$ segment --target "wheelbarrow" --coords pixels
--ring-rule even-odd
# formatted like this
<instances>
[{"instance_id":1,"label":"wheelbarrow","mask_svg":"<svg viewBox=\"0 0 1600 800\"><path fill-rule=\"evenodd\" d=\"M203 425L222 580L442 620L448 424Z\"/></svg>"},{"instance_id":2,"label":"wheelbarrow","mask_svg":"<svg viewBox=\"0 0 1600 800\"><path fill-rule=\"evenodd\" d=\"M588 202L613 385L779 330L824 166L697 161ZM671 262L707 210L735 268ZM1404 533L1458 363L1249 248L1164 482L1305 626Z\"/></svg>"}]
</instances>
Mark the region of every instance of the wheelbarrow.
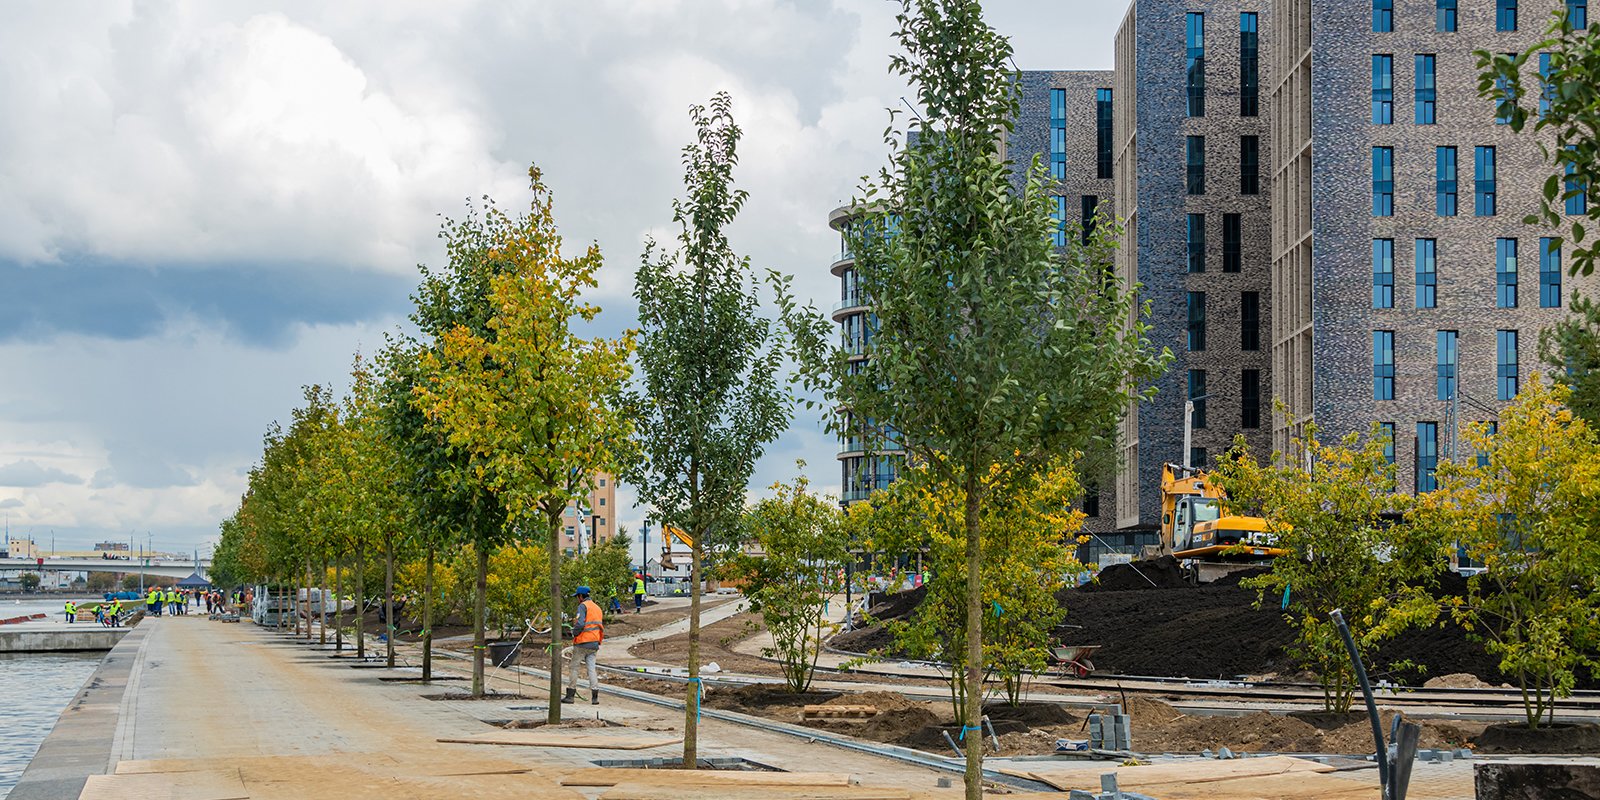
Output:
<instances>
[{"instance_id":1,"label":"wheelbarrow","mask_svg":"<svg viewBox=\"0 0 1600 800\"><path fill-rule=\"evenodd\" d=\"M1056 646L1051 649L1051 660L1057 665L1060 672L1067 677L1086 677L1092 673L1095 668L1090 658L1093 653L1102 647L1098 645L1087 646Z\"/></svg>"}]
</instances>

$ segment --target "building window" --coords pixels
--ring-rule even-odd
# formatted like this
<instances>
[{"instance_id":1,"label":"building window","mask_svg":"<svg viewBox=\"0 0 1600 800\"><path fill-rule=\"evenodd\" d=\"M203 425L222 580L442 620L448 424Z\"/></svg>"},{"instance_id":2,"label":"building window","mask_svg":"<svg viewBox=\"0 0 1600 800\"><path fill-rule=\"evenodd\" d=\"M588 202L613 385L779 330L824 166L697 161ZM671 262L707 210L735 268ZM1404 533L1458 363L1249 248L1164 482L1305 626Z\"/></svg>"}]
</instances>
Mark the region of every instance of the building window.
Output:
<instances>
[{"instance_id":1,"label":"building window","mask_svg":"<svg viewBox=\"0 0 1600 800\"><path fill-rule=\"evenodd\" d=\"M1510 124L1517 95L1508 80L1502 77L1496 77L1494 81L1496 110L1495 123L1501 125ZM1506 54L1509 58L1515 58L1516 53Z\"/></svg>"},{"instance_id":2,"label":"building window","mask_svg":"<svg viewBox=\"0 0 1600 800\"><path fill-rule=\"evenodd\" d=\"M1242 219L1240 214L1224 214L1223 249L1223 273L1237 273L1242 271Z\"/></svg>"},{"instance_id":3,"label":"building window","mask_svg":"<svg viewBox=\"0 0 1600 800\"><path fill-rule=\"evenodd\" d=\"M1437 244L1435 239L1417 239L1415 243L1415 295L1415 307L1419 309L1428 309L1435 308L1437 303L1436 292L1437 283L1436 266L1436 254Z\"/></svg>"},{"instance_id":4,"label":"building window","mask_svg":"<svg viewBox=\"0 0 1600 800\"><path fill-rule=\"evenodd\" d=\"M1392 421L1379 423L1380 435L1385 440L1384 449L1384 456L1388 464L1392 467L1395 463L1395 425Z\"/></svg>"},{"instance_id":5,"label":"building window","mask_svg":"<svg viewBox=\"0 0 1600 800\"><path fill-rule=\"evenodd\" d=\"M1518 283L1517 274L1517 240L1513 238L1498 238L1496 242L1496 308L1516 308Z\"/></svg>"},{"instance_id":6,"label":"building window","mask_svg":"<svg viewBox=\"0 0 1600 800\"><path fill-rule=\"evenodd\" d=\"M1373 239L1372 244L1372 270L1373 274L1372 307L1376 309L1386 309L1393 308L1394 281L1393 268L1393 239Z\"/></svg>"},{"instance_id":7,"label":"building window","mask_svg":"<svg viewBox=\"0 0 1600 800\"><path fill-rule=\"evenodd\" d=\"M1476 464L1480 468L1485 468L1489 466L1490 456L1488 450L1481 450L1477 452ZM1496 421L1489 421L1485 423L1486 429L1485 431L1488 436L1493 437L1498 433Z\"/></svg>"},{"instance_id":8,"label":"building window","mask_svg":"<svg viewBox=\"0 0 1600 800\"><path fill-rule=\"evenodd\" d=\"M1109 179L1113 177L1113 90L1109 88L1098 88L1096 92L1097 175L1097 179Z\"/></svg>"},{"instance_id":9,"label":"building window","mask_svg":"<svg viewBox=\"0 0 1600 800\"><path fill-rule=\"evenodd\" d=\"M1496 195L1497 191L1496 170L1496 148L1492 146L1477 146L1475 152L1475 216L1494 216L1496 212Z\"/></svg>"},{"instance_id":10,"label":"building window","mask_svg":"<svg viewBox=\"0 0 1600 800\"><path fill-rule=\"evenodd\" d=\"M1437 422L1418 422L1416 430L1416 440L1417 465L1415 486L1417 492L1434 491L1437 487L1435 473L1438 462Z\"/></svg>"},{"instance_id":11,"label":"building window","mask_svg":"<svg viewBox=\"0 0 1600 800\"><path fill-rule=\"evenodd\" d=\"M1455 216L1457 212L1457 152L1455 147L1436 147L1436 213L1440 216Z\"/></svg>"},{"instance_id":12,"label":"building window","mask_svg":"<svg viewBox=\"0 0 1600 800\"><path fill-rule=\"evenodd\" d=\"M607 483L607 479L602 477L598 479L598 487L602 488L606 487Z\"/></svg>"},{"instance_id":13,"label":"building window","mask_svg":"<svg viewBox=\"0 0 1600 800\"><path fill-rule=\"evenodd\" d=\"M565 533L568 538L574 537L576 533L575 527L571 526L566 526Z\"/></svg>"},{"instance_id":14,"label":"building window","mask_svg":"<svg viewBox=\"0 0 1600 800\"><path fill-rule=\"evenodd\" d=\"M1187 45L1187 113L1189 117L1203 117L1205 113L1205 55L1204 32L1204 13L1190 12L1187 16L1186 41Z\"/></svg>"},{"instance_id":15,"label":"building window","mask_svg":"<svg viewBox=\"0 0 1600 800\"><path fill-rule=\"evenodd\" d=\"M1566 177L1564 186L1565 208L1566 214L1580 216L1587 214L1587 206L1586 189L1575 175L1575 162L1569 160L1564 167ZM1575 146L1569 145L1567 150L1574 150Z\"/></svg>"},{"instance_id":16,"label":"building window","mask_svg":"<svg viewBox=\"0 0 1600 800\"><path fill-rule=\"evenodd\" d=\"M1253 12L1245 12L1240 14L1240 116L1245 117L1256 117L1259 112L1259 66L1258 21L1257 14Z\"/></svg>"},{"instance_id":17,"label":"building window","mask_svg":"<svg viewBox=\"0 0 1600 800\"><path fill-rule=\"evenodd\" d=\"M1240 192L1244 195L1255 195L1259 193L1259 136L1241 136L1240 143L1240 163L1241 185Z\"/></svg>"},{"instance_id":18,"label":"building window","mask_svg":"<svg viewBox=\"0 0 1600 800\"><path fill-rule=\"evenodd\" d=\"M1372 25L1372 32L1393 32L1393 0L1373 0Z\"/></svg>"},{"instance_id":19,"label":"building window","mask_svg":"<svg viewBox=\"0 0 1600 800\"><path fill-rule=\"evenodd\" d=\"M1497 334L1497 400L1508 401L1515 397L1519 388L1518 352L1518 332L1514 330L1499 330Z\"/></svg>"},{"instance_id":20,"label":"building window","mask_svg":"<svg viewBox=\"0 0 1600 800\"><path fill-rule=\"evenodd\" d=\"M1436 31L1441 32L1455 32L1457 28L1457 0L1437 0L1436 9Z\"/></svg>"},{"instance_id":21,"label":"building window","mask_svg":"<svg viewBox=\"0 0 1600 800\"><path fill-rule=\"evenodd\" d=\"M1457 370L1457 347L1458 331L1438 331L1436 335L1436 399L1442 401L1452 399L1455 393Z\"/></svg>"},{"instance_id":22,"label":"building window","mask_svg":"<svg viewBox=\"0 0 1600 800\"><path fill-rule=\"evenodd\" d=\"M1096 213L1099 201L1098 196L1090 195L1084 195L1080 197L1081 207L1081 220L1080 225L1081 243L1086 245L1094 231L1096 222Z\"/></svg>"},{"instance_id":23,"label":"building window","mask_svg":"<svg viewBox=\"0 0 1600 800\"><path fill-rule=\"evenodd\" d=\"M1052 244L1057 248L1064 248L1066 244L1066 213L1067 199L1063 196L1052 196L1053 205L1051 213L1051 217L1054 223L1051 236Z\"/></svg>"},{"instance_id":24,"label":"building window","mask_svg":"<svg viewBox=\"0 0 1600 800\"><path fill-rule=\"evenodd\" d=\"M1050 92L1050 175L1055 180L1064 180L1066 176L1067 150L1066 135L1066 89L1052 88Z\"/></svg>"},{"instance_id":25,"label":"building window","mask_svg":"<svg viewBox=\"0 0 1600 800\"><path fill-rule=\"evenodd\" d=\"M1084 499L1082 505L1082 509L1085 517L1092 518L1100 517L1100 495L1098 486L1091 483L1086 486Z\"/></svg>"},{"instance_id":26,"label":"building window","mask_svg":"<svg viewBox=\"0 0 1600 800\"><path fill-rule=\"evenodd\" d=\"M1371 123L1381 125L1393 124L1393 55L1375 54L1371 59L1372 71Z\"/></svg>"},{"instance_id":27,"label":"building window","mask_svg":"<svg viewBox=\"0 0 1600 800\"><path fill-rule=\"evenodd\" d=\"M1241 427L1245 429L1255 429L1260 427L1260 371L1255 369L1244 369L1241 374Z\"/></svg>"},{"instance_id":28,"label":"building window","mask_svg":"<svg viewBox=\"0 0 1600 800\"><path fill-rule=\"evenodd\" d=\"M1587 0L1566 0L1567 22L1573 30L1582 30L1588 28L1587 17Z\"/></svg>"},{"instance_id":29,"label":"building window","mask_svg":"<svg viewBox=\"0 0 1600 800\"><path fill-rule=\"evenodd\" d=\"M1188 334L1188 348L1190 352L1203 352L1206 347L1206 296L1204 292L1187 292Z\"/></svg>"},{"instance_id":30,"label":"building window","mask_svg":"<svg viewBox=\"0 0 1600 800\"><path fill-rule=\"evenodd\" d=\"M1205 214L1187 214L1187 241L1188 273L1205 273L1205 252L1206 248L1205 225Z\"/></svg>"},{"instance_id":31,"label":"building window","mask_svg":"<svg viewBox=\"0 0 1600 800\"><path fill-rule=\"evenodd\" d=\"M1540 53L1539 62L1539 74L1541 88L1538 105L1538 114L1541 119L1548 115L1553 101L1555 88L1549 79L1552 67L1551 53Z\"/></svg>"},{"instance_id":32,"label":"building window","mask_svg":"<svg viewBox=\"0 0 1600 800\"><path fill-rule=\"evenodd\" d=\"M1193 402L1192 428L1197 429L1202 429L1206 427L1206 370L1190 369L1188 373L1188 399Z\"/></svg>"},{"instance_id":33,"label":"building window","mask_svg":"<svg viewBox=\"0 0 1600 800\"><path fill-rule=\"evenodd\" d=\"M1517 31L1517 0L1496 0L1496 30L1502 32Z\"/></svg>"},{"instance_id":34,"label":"building window","mask_svg":"<svg viewBox=\"0 0 1600 800\"><path fill-rule=\"evenodd\" d=\"M1394 190L1393 169L1393 147L1373 147L1372 152L1372 171L1373 189L1372 212L1374 216L1385 217L1393 215L1393 194Z\"/></svg>"},{"instance_id":35,"label":"building window","mask_svg":"<svg viewBox=\"0 0 1600 800\"><path fill-rule=\"evenodd\" d=\"M1241 350L1246 351L1258 351L1260 347L1260 331L1259 292L1249 291L1241 293Z\"/></svg>"},{"instance_id":36,"label":"building window","mask_svg":"<svg viewBox=\"0 0 1600 800\"><path fill-rule=\"evenodd\" d=\"M1432 54L1417 54L1415 58L1415 124L1435 124L1435 106L1437 94L1435 65L1436 57Z\"/></svg>"},{"instance_id":37,"label":"building window","mask_svg":"<svg viewBox=\"0 0 1600 800\"><path fill-rule=\"evenodd\" d=\"M597 527L606 527L606 518L602 516L597 518Z\"/></svg>"},{"instance_id":38,"label":"building window","mask_svg":"<svg viewBox=\"0 0 1600 800\"><path fill-rule=\"evenodd\" d=\"M1562 304L1561 254L1559 240L1552 238L1540 238L1540 308L1560 308Z\"/></svg>"},{"instance_id":39,"label":"building window","mask_svg":"<svg viewBox=\"0 0 1600 800\"><path fill-rule=\"evenodd\" d=\"M1189 453L1189 465L1198 469L1204 469L1207 465L1208 453L1205 447L1191 447Z\"/></svg>"},{"instance_id":40,"label":"building window","mask_svg":"<svg viewBox=\"0 0 1600 800\"><path fill-rule=\"evenodd\" d=\"M1394 331L1379 330L1373 332L1373 398L1378 401L1391 400L1395 398L1394 382L1395 376Z\"/></svg>"},{"instance_id":41,"label":"building window","mask_svg":"<svg viewBox=\"0 0 1600 800\"><path fill-rule=\"evenodd\" d=\"M1196 135L1186 136L1187 193L1191 195L1205 195L1205 137Z\"/></svg>"}]
</instances>

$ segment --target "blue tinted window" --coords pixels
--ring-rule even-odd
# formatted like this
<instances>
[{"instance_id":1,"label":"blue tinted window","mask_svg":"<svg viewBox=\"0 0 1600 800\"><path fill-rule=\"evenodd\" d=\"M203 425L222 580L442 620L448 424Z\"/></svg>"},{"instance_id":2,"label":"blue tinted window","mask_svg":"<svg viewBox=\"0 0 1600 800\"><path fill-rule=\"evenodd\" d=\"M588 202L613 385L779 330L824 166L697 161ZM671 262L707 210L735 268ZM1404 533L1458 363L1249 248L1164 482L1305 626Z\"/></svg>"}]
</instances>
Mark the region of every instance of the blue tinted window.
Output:
<instances>
[{"instance_id":1,"label":"blue tinted window","mask_svg":"<svg viewBox=\"0 0 1600 800\"><path fill-rule=\"evenodd\" d=\"M1063 196L1056 196L1052 198L1053 204L1051 214L1053 224L1051 237L1053 246L1063 249L1066 245L1066 215L1067 199Z\"/></svg>"},{"instance_id":2,"label":"blue tinted window","mask_svg":"<svg viewBox=\"0 0 1600 800\"><path fill-rule=\"evenodd\" d=\"M1101 88L1096 90L1097 160L1097 179L1108 179L1113 177L1113 89Z\"/></svg>"},{"instance_id":3,"label":"blue tinted window","mask_svg":"<svg viewBox=\"0 0 1600 800\"><path fill-rule=\"evenodd\" d=\"M1186 141L1187 193L1191 195L1205 195L1205 136L1187 136Z\"/></svg>"},{"instance_id":4,"label":"blue tinted window","mask_svg":"<svg viewBox=\"0 0 1600 800\"><path fill-rule=\"evenodd\" d=\"M1240 14L1240 116L1245 117L1256 117L1259 112L1259 51L1257 27L1257 14L1253 12L1245 12Z\"/></svg>"},{"instance_id":5,"label":"blue tinted window","mask_svg":"<svg viewBox=\"0 0 1600 800\"><path fill-rule=\"evenodd\" d=\"M1192 401L1194 406L1192 427L1196 429L1206 428L1206 370L1192 369L1188 371L1188 398Z\"/></svg>"},{"instance_id":6,"label":"blue tinted window","mask_svg":"<svg viewBox=\"0 0 1600 800\"><path fill-rule=\"evenodd\" d=\"M1450 400L1454 396L1457 376L1457 345L1458 333L1454 331L1438 331L1436 338L1436 400Z\"/></svg>"},{"instance_id":7,"label":"blue tinted window","mask_svg":"<svg viewBox=\"0 0 1600 800\"><path fill-rule=\"evenodd\" d=\"M1393 32L1393 0L1373 0L1372 32Z\"/></svg>"},{"instance_id":8,"label":"blue tinted window","mask_svg":"<svg viewBox=\"0 0 1600 800\"><path fill-rule=\"evenodd\" d=\"M1050 107L1051 111L1050 128L1050 176L1057 180L1064 180L1066 176L1067 153L1066 130L1066 89L1052 88L1050 92Z\"/></svg>"},{"instance_id":9,"label":"blue tinted window","mask_svg":"<svg viewBox=\"0 0 1600 800\"><path fill-rule=\"evenodd\" d=\"M1393 123L1393 55L1372 55L1372 79L1371 120L1373 124L1387 125Z\"/></svg>"},{"instance_id":10,"label":"blue tinted window","mask_svg":"<svg viewBox=\"0 0 1600 800\"><path fill-rule=\"evenodd\" d=\"M1393 289L1394 285L1393 268L1393 239L1374 239L1372 243L1373 299L1373 308L1378 309L1393 308Z\"/></svg>"},{"instance_id":11,"label":"blue tinted window","mask_svg":"<svg viewBox=\"0 0 1600 800\"><path fill-rule=\"evenodd\" d=\"M1436 287L1437 283L1436 268L1436 239L1417 239L1415 243L1416 247L1415 260L1416 288L1416 308L1423 309L1436 307Z\"/></svg>"},{"instance_id":12,"label":"blue tinted window","mask_svg":"<svg viewBox=\"0 0 1600 800\"><path fill-rule=\"evenodd\" d=\"M1560 308L1562 304L1562 274L1560 246L1556 238L1540 238L1540 308Z\"/></svg>"},{"instance_id":13,"label":"blue tinted window","mask_svg":"<svg viewBox=\"0 0 1600 800\"><path fill-rule=\"evenodd\" d=\"M1434 491L1437 487L1435 473L1438 462L1438 427L1436 422L1418 422L1417 427L1417 460L1416 491L1421 492Z\"/></svg>"},{"instance_id":14,"label":"blue tinted window","mask_svg":"<svg viewBox=\"0 0 1600 800\"><path fill-rule=\"evenodd\" d=\"M1436 147L1436 214L1440 216L1455 216L1457 212L1457 152L1455 147Z\"/></svg>"},{"instance_id":15,"label":"blue tinted window","mask_svg":"<svg viewBox=\"0 0 1600 800\"><path fill-rule=\"evenodd\" d=\"M1475 216L1496 216L1497 181L1496 176L1496 148L1492 146L1480 146L1475 149Z\"/></svg>"},{"instance_id":16,"label":"blue tinted window","mask_svg":"<svg viewBox=\"0 0 1600 800\"><path fill-rule=\"evenodd\" d=\"M1567 20L1569 25L1574 29L1587 29L1587 0L1566 0Z\"/></svg>"},{"instance_id":17,"label":"blue tinted window","mask_svg":"<svg viewBox=\"0 0 1600 800\"><path fill-rule=\"evenodd\" d=\"M1205 115L1205 64L1204 13L1192 12L1187 14L1186 34L1187 70L1187 114L1191 117L1201 117Z\"/></svg>"},{"instance_id":18,"label":"blue tinted window","mask_svg":"<svg viewBox=\"0 0 1600 800\"><path fill-rule=\"evenodd\" d=\"M1515 397L1519 389L1518 332L1514 330L1499 330L1497 334L1497 400L1508 401Z\"/></svg>"},{"instance_id":19,"label":"blue tinted window","mask_svg":"<svg viewBox=\"0 0 1600 800\"><path fill-rule=\"evenodd\" d=\"M1394 386L1395 370L1394 345L1394 331L1373 331L1373 400L1393 400L1395 396Z\"/></svg>"},{"instance_id":20,"label":"blue tinted window","mask_svg":"<svg viewBox=\"0 0 1600 800\"><path fill-rule=\"evenodd\" d=\"M1394 184L1393 171L1393 147L1373 147L1372 152L1372 171L1373 189L1372 212L1374 216L1392 216Z\"/></svg>"},{"instance_id":21,"label":"blue tinted window","mask_svg":"<svg viewBox=\"0 0 1600 800\"><path fill-rule=\"evenodd\" d=\"M1205 214L1187 214L1187 270L1191 273L1204 273L1206 264L1205 252L1206 248L1205 225Z\"/></svg>"},{"instance_id":22,"label":"blue tinted window","mask_svg":"<svg viewBox=\"0 0 1600 800\"><path fill-rule=\"evenodd\" d=\"M1457 0L1437 0L1436 7L1436 30L1440 32L1455 32L1457 28Z\"/></svg>"},{"instance_id":23,"label":"blue tinted window","mask_svg":"<svg viewBox=\"0 0 1600 800\"><path fill-rule=\"evenodd\" d=\"M1395 424L1392 422L1384 422L1379 424L1380 430L1380 437L1385 441L1384 448L1384 456L1386 460L1391 466L1395 464Z\"/></svg>"},{"instance_id":24,"label":"blue tinted window","mask_svg":"<svg viewBox=\"0 0 1600 800\"><path fill-rule=\"evenodd\" d=\"M1516 238L1498 238L1496 242L1496 308L1517 308L1518 273L1517 242Z\"/></svg>"},{"instance_id":25,"label":"blue tinted window","mask_svg":"<svg viewBox=\"0 0 1600 800\"><path fill-rule=\"evenodd\" d=\"M1437 94L1435 65L1436 57L1431 54L1420 54L1415 56L1414 66L1415 76L1415 115L1414 120L1416 124L1435 124L1435 106Z\"/></svg>"},{"instance_id":26,"label":"blue tinted window","mask_svg":"<svg viewBox=\"0 0 1600 800\"><path fill-rule=\"evenodd\" d=\"M1518 26L1517 15L1518 7L1517 0L1496 0L1496 31L1516 31Z\"/></svg>"},{"instance_id":27,"label":"blue tinted window","mask_svg":"<svg viewBox=\"0 0 1600 800\"><path fill-rule=\"evenodd\" d=\"M1554 96L1555 87L1549 80L1552 66L1550 53L1540 53L1539 60L1539 72L1541 89L1538 106L1538 114L1542 119L1549 113Z\"/></svg>"},{"instance_id":28,"label":"blue tinted window","mask_svg":"<svg viewBox=\"0 0 1600 800\"><path fill-rule=\"evenodd\" d=\"M1564 168L1565 176L1563 193L1566 215L1585 215L1587 210L1586 188L1581 180L1575 177L1576 167L1575 162L1568 160ZM1576 147L1570 144L1567 149L1572 152Z\"/></svg>"}]
</instances>

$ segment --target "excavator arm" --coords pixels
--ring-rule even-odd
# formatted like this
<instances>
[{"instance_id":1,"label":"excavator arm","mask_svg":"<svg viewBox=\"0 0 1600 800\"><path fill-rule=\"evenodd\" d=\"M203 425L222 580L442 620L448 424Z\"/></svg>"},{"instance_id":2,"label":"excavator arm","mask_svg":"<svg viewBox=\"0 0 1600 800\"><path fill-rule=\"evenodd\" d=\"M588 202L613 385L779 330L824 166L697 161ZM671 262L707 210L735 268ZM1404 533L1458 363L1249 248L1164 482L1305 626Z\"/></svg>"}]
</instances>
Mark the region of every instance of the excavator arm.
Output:
<instances>
[{"instance_id":1,"label":"excavator arm","mask_svg":"<svg viewBox=\"0 0 1600 800\"><path fill-rule=\"evenodd\" d=\"M660 563L665 570L673 567L672 552L674 541L681 543L684 547L692 549L693 545L692 537L681 529L670 525L663 525L662 549Z\"/></svg>"}]
</instances>

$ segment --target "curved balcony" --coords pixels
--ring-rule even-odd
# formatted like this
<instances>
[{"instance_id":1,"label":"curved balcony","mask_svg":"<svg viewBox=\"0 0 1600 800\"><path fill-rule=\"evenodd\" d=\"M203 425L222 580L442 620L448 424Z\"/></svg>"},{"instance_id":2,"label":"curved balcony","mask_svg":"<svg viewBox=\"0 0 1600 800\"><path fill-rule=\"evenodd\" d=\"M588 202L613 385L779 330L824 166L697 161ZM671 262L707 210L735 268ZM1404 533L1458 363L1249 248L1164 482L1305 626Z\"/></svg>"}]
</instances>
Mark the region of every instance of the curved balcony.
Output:
<instances>
[{"instance_id":1,"label":"curved balcony","mask_svg":"<svg viewBox=\"0 0 1600 800\"><path fill-rule=\"evenodd\" d=\"M836 277L842 276L844 272L854 266L855 262L853 254L845 252L841 254L839 258L832 262L829 268L830 273Z\"/></svg>"},{"instance_id":2,"label":"curved balcony","mask_svg":"<svg viewBox=\"0 0 1600 800\"><path fill-rule=\"evenodd\" d=\"M857 296L852 296L839 301L833 304L831 314L833 321L839 322L853 313L861 313L868 310L869 305L864 298Z\"/></svg>"}]
</instances>

